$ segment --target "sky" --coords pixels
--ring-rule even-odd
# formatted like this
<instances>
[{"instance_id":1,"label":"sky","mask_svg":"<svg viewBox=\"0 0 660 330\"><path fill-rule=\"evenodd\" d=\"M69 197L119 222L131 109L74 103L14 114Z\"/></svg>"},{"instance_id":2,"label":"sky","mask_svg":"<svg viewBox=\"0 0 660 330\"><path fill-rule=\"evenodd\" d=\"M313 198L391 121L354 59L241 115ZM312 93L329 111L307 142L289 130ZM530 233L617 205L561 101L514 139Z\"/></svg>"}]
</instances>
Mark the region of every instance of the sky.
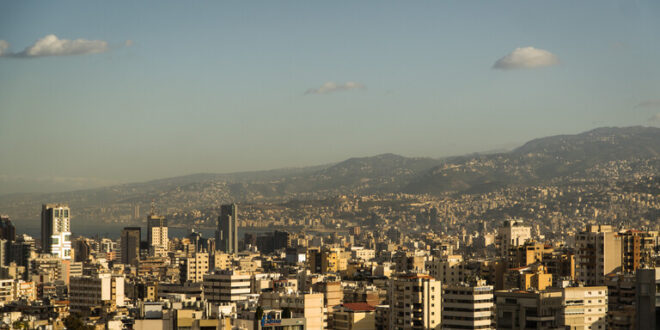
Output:
<instances>
[{"instance_id":1,"label":"sky","mask_svg":"<svg viewBox=\"0 0 660 330\"><path fill-rule=\"evenodd\" d=\"M0 194L72 190L205 172L220 173L315 165L384 153L437 157L512 148L534 138L559 134L573 134L604 126L660 125L660 2L655 0L539 1L14 1L0 1Z\"/></svg>"}]
</instances>

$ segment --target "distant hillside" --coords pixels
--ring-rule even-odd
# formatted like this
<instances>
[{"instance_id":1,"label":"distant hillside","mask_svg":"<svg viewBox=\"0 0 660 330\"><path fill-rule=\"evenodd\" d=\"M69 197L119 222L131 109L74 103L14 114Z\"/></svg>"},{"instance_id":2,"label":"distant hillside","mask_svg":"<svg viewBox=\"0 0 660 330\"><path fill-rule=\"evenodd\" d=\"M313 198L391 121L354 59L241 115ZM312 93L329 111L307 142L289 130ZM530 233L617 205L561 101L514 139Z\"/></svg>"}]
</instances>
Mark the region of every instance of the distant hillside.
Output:
<instances>
[{"instance_id":1,"label":"distant hillside","mask_svg":"<svg viewBox=\"0 0 660 330\"><path fill-rule=\"evenodd\" d=\"M0 196L0 213L12 214L14 218L38 219L41 202L65 202L70 204L81 217L94 221L98 218L130 214L136 205L146 211L153 199L164 212L184 211L211 207L228 202L265 202L298 199L313 199L342 194L362 194L394 192L440 194L447 192L474 193L488 192L510 185L530 185L555 181L568 178L628 179L643 175L658 175L660 167L660 128L643 127L601 128L575 135L564 135L535 139L510 152L482 155L477 154L444 159L412 158L389 154L349 159L339 163L310 167L227 174L197 174L153 181L62 193Z\"/></svg>"},{"instance_id":2,"label":"distant hillside","mask_svg":"<svg viewBox=\"0 0 660 330\"><path fill-rule=\"evenodd\" d=\"M536 184L564 177L606 176L608 167L617 171L608 175L625 175L639 172L658 173L657 160L660 156L660 128L648 127L627 127L625 128L601 128L575 135L562 135L535 139L508 153L469 157L458 157L431 169L405 187L404 191L412 193L438 193L450 191L475 192L489 191L509 184Z\"/></svg>"}]
</instances>

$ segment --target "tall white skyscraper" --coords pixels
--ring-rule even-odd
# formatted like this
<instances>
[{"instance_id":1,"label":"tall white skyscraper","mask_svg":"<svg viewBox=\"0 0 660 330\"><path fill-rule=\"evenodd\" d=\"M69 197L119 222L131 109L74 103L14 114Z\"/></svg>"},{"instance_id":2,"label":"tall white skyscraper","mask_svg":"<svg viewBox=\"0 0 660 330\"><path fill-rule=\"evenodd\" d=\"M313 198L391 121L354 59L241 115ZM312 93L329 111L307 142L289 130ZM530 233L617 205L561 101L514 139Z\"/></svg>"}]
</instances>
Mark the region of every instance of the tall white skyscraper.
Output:
<instances>
[{"instance_id":1,"label":"tall white skyscraper","mask_svg":"<svg viewBox=\"0 0 660 330\"><path fill-rule=\"evenodd\" d=\"M41 238L42 252L51 254L65 260L71 260L71 240L70 217L70 209L67 205L55 204L43 204L42 209Z\"/></svg>"}]
</instances>

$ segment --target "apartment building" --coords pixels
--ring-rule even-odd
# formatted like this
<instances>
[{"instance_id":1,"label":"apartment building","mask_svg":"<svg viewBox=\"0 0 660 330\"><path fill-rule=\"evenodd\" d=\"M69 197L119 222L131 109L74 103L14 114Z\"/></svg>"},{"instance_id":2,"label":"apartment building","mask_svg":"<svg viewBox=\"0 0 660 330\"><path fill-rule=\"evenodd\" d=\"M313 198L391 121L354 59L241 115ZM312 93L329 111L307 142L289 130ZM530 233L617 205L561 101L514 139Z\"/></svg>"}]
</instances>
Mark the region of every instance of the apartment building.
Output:
<instances>
[{"instance_id":1,"label":"apartment building","mask_svg":"<svg viewBox=\"0 0 660 330\"><path fill-rule=\"evenodd\" d=\"M586 285L604 285L606 275L617 271L621 271L622 261L622 246L620 236L608 225L588 225L586 229L578 234L576 238L576 280Z\"/></svg>"},{"instance_id":2,"label":"apartment building","mask_svg":"<svg viewBox=\"0 0 660 330\"><path fill-rule=\"evenodd\" d=\"M442 329L495 329L495 310L493 286L485 285L485 281L481 280L469 284L463 283L447 285L443 291L442 302Z\"/></svg>"},{"instance_id":3,"label":"apartment building","mask_svg":"<svg viewBox=\"0 0 660 330\"><path fill-rule=\"evenodd\" d=\"M124 277L106 273L101 273L94 276L90 276L72 277L70 280L69 291L70 309L72 312L84 314L88 313L95 308L100 308L108 305L112 307L117 306L124 306Z\"/></svg>"},{"instance_id":4,"label":"apartment building","mask_svg":"<svg viewBox=\"0 0 660 330\"><path fill-rule=\"evenodd\" d=\"M441 282L428 275L418 274L409 274L391 280L390 285L389 299L390 303L389 324L389 328L393 330L422 329L441 329L442 309L442 291Z\"/></svg>"},{"instance_id":5,"label":"apartment building","mask_svg":"<svg viewBox=\"0 0 660 330\"><path fill-rule=\"evenodd\" d=\"M247 274L243 274L229 270L220 270L207 274L203 276L203 290L204 296L208 301L213 303L230 302L236 302L246 300L249 293L250 295L251 276Z\"/></svg>"}]
</instances>

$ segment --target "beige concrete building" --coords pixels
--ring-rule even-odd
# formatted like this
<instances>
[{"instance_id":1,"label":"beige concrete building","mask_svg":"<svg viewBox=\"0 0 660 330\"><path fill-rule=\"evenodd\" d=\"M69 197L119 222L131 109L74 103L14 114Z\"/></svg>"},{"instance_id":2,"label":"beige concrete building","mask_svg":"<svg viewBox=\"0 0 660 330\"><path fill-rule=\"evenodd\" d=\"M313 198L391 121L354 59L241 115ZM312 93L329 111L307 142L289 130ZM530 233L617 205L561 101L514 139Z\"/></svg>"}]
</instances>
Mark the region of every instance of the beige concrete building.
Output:
<instances>
[{"instance_id":1,"label":"beige concrete building","mask_svg":"<svg viewBox=\"0 0 660 330\"><path fill-rule=\"evenodd\" d=\"M324 303L327 309L332 309L338 306L342 303L344 297L342 287L341 281L324 281L315 283L312 286L314 292L322 293L324 296Z\"/></svg>"},{"instance_id":2,"label":"beige concrete building","mask_svg":"<svg viewBox=\"0 0 660 330\"><path fill-rule=\"evenodd\" d=\"M416 251L397 251L394 257L395 267L395 271L398 273L404 273L413 272L415 273L426 272L426 265L430 258L425 251L418 250Z\"/></svg>"},{"instance_id":3,"label":"beige concrete building","mask_svg":"<svg viewBox=\"0 0 660 330\"><path fill-rule=\"evenodd\" d=\"M436 257L436 259L427 262L426 268L431 276L445 285L461 283L462 282L466 282L468 273L466 269L465 264L461 255L447 255L449 256Z\"/></svg>"},{"instance_id":4,"label":"beige concrete building","mask_svg":"<svg viewBox=\"0 0 660 330\"><path fill-rule=\"evenodd\" d=\"M338 273L342 271L347 269L348 261L351 252L347 252L340 248L325 248L322 250L321 271L323 273Z\"/></svg>"},{"instance_id":5,"label":"beige concrete building","mask_svg":"<svg viewBox=\"0 0 660 330\"><path fill-rule=\"evenodd\" d=\"M246 300L248 295L250 294L251 278L250 274L243 274L229 270L230 271L216 271L203 276L203 290L204 296L208 301L213 303L228 302L234 302Z\"/></svg>"},{"instance_id":6,"label":"beige concrete building","mask_svg":"<svg viewBox=\"0 0 660 330\"><path fill-rule=\"evenodd\" d=\"M442 323L442 329L495 329L495 309L493 287L485 285L485 281L479 281L471 285L465 283L448 285L443 289Z\"/></svg>"},{"instance_id":7,"label":"beige concrete building","mask_svg":"<svg viewBox=\"0 0 660 330\"><path fill-rule=\"evenodd\" d=\"M211 319L205 316L203 312L198 310L190 309L178 309L173 311L174 315L173 322L174 320L174 329L189 329L193 330L202 329L217 329L220 325L220 320L216 319Z\"/></svg>"},{"instance_id":8,"label":"beige concrete building","mask_svg":"<svg viewBox=\"0 0 660 330\"><path fill-rule=\"evenodd\" d=\"M369 261L375 258L375 251L372 249L366 249L362 247L352 247L351 250L351 255L353 259L360 259L365 261Z\"/></svg>"},{"instance_id":9,"label":"beige concrete building","mask_svg":"<svg viewBox=\"0 0 660 330\"><path fill-rule=\"evenodd\" d=\"M499 248L501 257L507 257L511 248L523 245L527 240L531 239L531 227L526 227L522 220L505 220L503 227L499 227L498 235L496 238L496 244Z\"/></svg>"},{"instance_id":10,"label":"beige concrete building","mask_svg":"<svg viewBox=\"0 0 660 330\"><path fill-rule=\"evenodd\" d=\"M71 312L82 313L88 313L94 308L101 307L105 305L116 306L124 306L124 277L106 273L102 273L95 276L72 277L70 280L69 293L70 308Z\"/></svg>"},{"instance_id":11,"label":"beige concrete building","mask_svg":"<svg viewBox=\"0 0 660 330\"><path fill-rule=\"evenodd\" d=\"M497 311L496 321L497 329L607 329L607 286L593 286L591 287L577 287L555 288L544 291L495 291Z\"/></svg>"},{"instance_id":12,"label":"beige concrete building","mask_svg":"<svg viewBox=\"0 0 660 330\"><path fill-rule=\"evenodd\" d=\"M553 252L553 248L552 245L535 242L530 240L519 246L513 247L508 251L508 267L513 268L522 267L533 264L537 262L544 262L544 256L551 256Z\"/></svg>"},{"instance_id":13,"label":"beige concrete building","mask_svg":"<svg viewBox=\"0 0 660 330\"><path fill-rule=\"evenodd\" d=\"M622 247L621 240L618 234L612 230L612 227L608 225L588 225L585 231L578 233L576 240L576 280L590 286L597 285L603 285L607 274L621 270L622 262Z\"/></svg>"},{"instance_id":14,"label":"beige concrete building","mask_svg":"<svg viewBox=\"0 0 660 330\"><path fill-rule=\"evenodd\" d=\"M559 316L560 325L564 326L567 329L607 329L607 323L608 299L607 287L602 286L592 287L569 287L563 289L562 302L563 309Z\"/></svg>"},{"instance_id":15,"label":"beige concrete building","mask_svg":"<svg viewBox=\"0 0 660 330\"><path fill-rule=\"evenodd\" d=\"M28 281L18 280L14 280L14 291L15 299L24 299L28 301L33 301L37 299L37 288L34 282Z\"/></svg>"},{"instance_id":16,"label":"beige concrete building","mask_svg":"<svg viewBox=\"0 0 660 330\"><path fill-rule=\"evenodd\" d=\"M389 299L390 303L389 324L389 329L395 330L414 329L441 329L442 307L442 291L441 282L428 275L414 274L401 276L396 279L391 280L390 285Z\"/></svg>"},{"instance_id":17,"label":"beige concrete building","mask_svg":"<svg viewBox=\"0 0 660 330\"><path fill-rule=\"evenodd\" d=\"M544 290L552 285L552 274L548 274L545 267L541 263L537 263L528 266L517 268L509 269L505 276L504 285L504 289L514 289L529 290L527 289Z\"/></svg>"},{"instance_id":18,"label":"beige concrete building","mask_svg":"<svg viewBox=\"0 0 660 330\"><path fill-rule=\"evenodd\" d=\"M649 265L657 245L658 236L658 232L651 231L628 230L618 233L621 238L622 250L622 271L628 273L634 273L636 270L644 265Z\"/></svg>"},{"instance_id":19,"label":"beige concrete building","mask_svg":"<svg viewBox=\"0 0 660 330\"><path fill-rule=\"evenodd\" d=\"M185 273L183 274L185 281L196 282L203 282L203 276L209 272L209 257L208 253L204 252L197 252L186 258L184 265Z\"/></svg>"},{"instance_id":20,"label":"beige concrete building","mask_svg":"<svg viewBox=\"0 0 660 330\"><path fill-rule=\"evenodd\" d=\"M518 291L500 290L495 292L496 314L496 323L497 329L559 329L558 316L562 308L562 291Z\"/></svg>"},{"instance_id":21,"label":"beige concrete building","mask_svg":"<svg viewBox=\"0 0 660 330\"><path fill-rule=\"evenodd\" d=\"M375 307L366 303L344 303L341 307L339 311L335 312L333 320L332 329L341 330L366 330L375 329L375 318L376 316Z\"/></svg>"},{"instance_id":22,"label":"beige concrete building","mask_svg":"<svg viewBox=\"0 0 660 330\"><path fill-rule=\"evenodd\" d=\"M5 304L10 302L14 300L15 296L14 295L14 280L12 279L6 279L4 280L0 280L0 304L4 305Z\"/></svg>"},{"instance_id":23,"label":"beige concrete building","mask_svg":"<svg viewBox=\"0 0 660 330\"><path fill-rule=\"evenodd\" d=\"M213 256L213 265L209 266L213 269L226 270L228 270L232 268L232 264L233 258L231 254L225 253L216 250Z\"/></svg>"},{"instance_id":24,"label":"beige concrete building","mask_svg":"<svg viewBox=\"0 0 660 330\"><path fill-rule=\"evenodd\" d=\"M267 308L287 310L291 312L291 317L298 318L302 317L305 318L306 329L311 329L320 330L326 328L325 319L326 311L324 307L323 298L323 294L319 293L289 293L267 292L260 295L260 305Z\"/></svg>"}]
</instances>

